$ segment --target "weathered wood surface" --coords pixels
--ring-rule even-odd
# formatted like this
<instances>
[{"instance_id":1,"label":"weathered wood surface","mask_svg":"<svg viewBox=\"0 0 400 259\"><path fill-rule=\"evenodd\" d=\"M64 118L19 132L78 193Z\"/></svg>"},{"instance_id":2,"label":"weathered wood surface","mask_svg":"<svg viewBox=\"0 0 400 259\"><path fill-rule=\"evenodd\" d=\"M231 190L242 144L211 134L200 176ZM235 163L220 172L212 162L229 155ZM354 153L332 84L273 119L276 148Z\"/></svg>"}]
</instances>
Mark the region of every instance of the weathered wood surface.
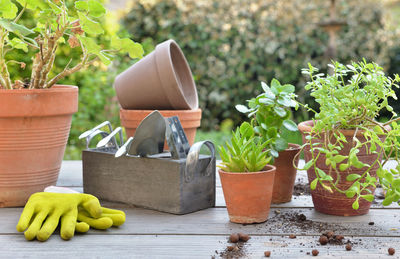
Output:
<instances>
[{"instance_id":1,"label":"weathered wood surface","mask_svg":"<svg viewBox=\"0 0 400 259\"><path fill-rule=\"evenodd\" d=\"M217 176L217 192L216 203L218 207L180 216L143 209L125 205L106 202L101 203L105 206L123 209L127 215L127 221L123 226L103 231L91 230L86 234L75 236L71 241L63 241L56 233L46 242L27 242L21 234L14 229L23 208L0 208L0 258L42 257L51 258L204 258L219 257L226 247L228 235L234 232L244 232L253 236L244 247L243 258L263 258L263 252L270 249L272 258L311 258L307 253L316 248L320 251L318 258L334 257L347 258L386 258L389 246L398 249L396 256L400 255L400 209L397 204L385 209L379 204L375 204L368 215L353 217L340 217L325 215L314 211L310 195L295 196L291 202L272 206L268 221L262 224L246 225L229 223L219 179ZM71 187L78 191L82 191L82 182L81 163L77 161L64 161L57 185ZM343 245L335 245L319 246L318 241L320 233L332 230L353 242L353 251L346 251ZM298 172L297 182L307 183L305 172ZM298 238L288 239L289 234L295 234ZM306 220L297 220L300 214L305 216ZM374 222L373 226L368 224Z\"/></svg>"},{"instance_id":2,"label":"weathered wood surface","mask_svg":"<svg viewBox=\"0 0 400 259\"><path fill-rule=\"evenodd\" d=\"M54 236L44 243L35 242L28 242L20 235L0 235L1 253L0 258L69 258L177 258L205 258L220 257L220 253L225 251L227 244L227 236L199 235L195 236L191 235L117 235L108 236L101 235L84 234L76 236L69 241L63 241L58 236ZM243 248L243 258L264 258L264 251L271 251L271 258L311 258L310 252L314 249L318 249L319 254L318 258L331 258L335 257L342 258L399 258L387 256L387 247L399 247L398 239L383 236L378 239L371 237L363 237L361 241L356 238L350 238L354 243L352 251L346 251L343 245L331 245L321 246L317 244L318 236L299 236L295 239L264 235L266 236L253 236Z\"/></svg>"}]
</instances>

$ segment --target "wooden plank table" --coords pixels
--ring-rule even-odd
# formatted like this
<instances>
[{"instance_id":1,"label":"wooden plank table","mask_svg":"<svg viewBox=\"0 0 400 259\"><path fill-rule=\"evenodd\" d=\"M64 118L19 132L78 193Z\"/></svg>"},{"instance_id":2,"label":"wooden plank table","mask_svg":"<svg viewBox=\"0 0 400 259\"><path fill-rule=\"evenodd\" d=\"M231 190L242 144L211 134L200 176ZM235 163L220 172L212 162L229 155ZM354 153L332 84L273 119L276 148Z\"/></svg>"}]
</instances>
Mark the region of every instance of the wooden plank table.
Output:
<instances>
[{"instance_id":1,"label":"wooden plank table","mask_svg":"<svg viewBox=\"0 0 400 259\"><path fill-rule=\"evenodd\" d=\"M101 203L106 206L122 209L126 212L127 218L126 223L118 228L112 228L105 231L91 230L85 234L78 234L69 241L63 241L56 232L47 242L26 241L22 233L18 233L15 228L22 208L0 208L0 258L40 258L44 257L49 258L218 258L222 255L229 258L229 254L226 251L228 235L235 232L243 232L249 234L252 238L240 248L240 258L264 258L264 251L271 251L271 258L311 258L310 252L314 249L320 250L317 258L336 257L347 258L400 258L400 208L397 204L385 208L378 202L374 203L369 214L355 217L339 217L321 214L315 211L310 196L306 194L294 196L291 202L272 206L268 221L264 223L247 225L230 223L226 209L219 178L217 175L217 192L216 207L185 215L175 215L118 204ZM72 188L82 192L82 169L81 161L64 161L57 185ZM344 244L321 246L318 241L320 234L327 231L332 231L345 237L344 242L352 241L353 247L351 251L346 251ZM298 172L297 183L307 183L305 172ZM390 246L397 249L396 254L390 257L387 250ZM296 238L290 239L289 234L294 234Z\"/></svg>"}]
</instances>

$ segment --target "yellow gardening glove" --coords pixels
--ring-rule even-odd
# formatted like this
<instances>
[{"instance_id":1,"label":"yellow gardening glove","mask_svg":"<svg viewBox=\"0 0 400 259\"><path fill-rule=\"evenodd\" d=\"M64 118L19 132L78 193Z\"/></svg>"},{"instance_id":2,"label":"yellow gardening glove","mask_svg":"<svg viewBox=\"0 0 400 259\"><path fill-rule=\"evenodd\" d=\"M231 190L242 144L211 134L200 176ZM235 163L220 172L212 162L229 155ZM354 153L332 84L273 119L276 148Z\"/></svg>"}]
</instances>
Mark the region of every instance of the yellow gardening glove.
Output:
<instances>
[{"instance_id":1,"label":"yellow gardening glove","mask_svg":"<svg viewBox=\"0 0 400 259\"><path fill-rule=\"evenodd\" d=\"M103 212L98 199L93 195L78 193L60 193L41 192L31 195L21 215L16 228L21 232L25 231L24 235L27 240L32 240L36 237L40 241L46 241L54 231L61 220L60 237L67 240L74 236L75 229L80 232L85 232L90 228L85 222L77 223L78 212L78 208L83 208L93 218L99 218Z\"/></svg>"},{"instance_id":2,"label":"yellow gardening glove","mask_svg":"<svg viewBox=\"0 0 400 259\"><path fill-rule=\"evenodd\" d=\"M117 227L121 225L125 222L125 214L123 211L102 207L102 212L100 217L98 218L93 218L84 208L80 208L78 214L77 220L81 222L77 224L83 223L87 223L90 227L97 229L107 229L113 226ZM78 230L75 231L82 232L77 229Z\"/></svg>"}]
</instances>

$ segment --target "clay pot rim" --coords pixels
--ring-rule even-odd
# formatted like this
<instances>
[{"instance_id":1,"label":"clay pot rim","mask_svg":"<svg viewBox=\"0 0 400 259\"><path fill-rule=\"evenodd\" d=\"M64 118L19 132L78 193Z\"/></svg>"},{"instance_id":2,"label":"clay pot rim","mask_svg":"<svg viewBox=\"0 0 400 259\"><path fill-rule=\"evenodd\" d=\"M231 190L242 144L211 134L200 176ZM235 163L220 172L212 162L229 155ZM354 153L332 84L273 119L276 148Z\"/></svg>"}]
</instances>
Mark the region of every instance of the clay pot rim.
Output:
<instances>
[{"instance_id":1,"label":"clay pot rim","mask_svg":"<svg viewBox=\"0 0 400 259\"><path fill-rule=\"evenodd\" d=\"M141 112L145 113L150 112L152 112L156 110L167 113L169 112L174 113L178 112L181 113L197 113L202 111L201 107L193 110L180 109L174 110L152 109L145 110L137 109L125 109L121 107L120 106L120 111L123 112L129 113L130 112L136 112L134 113Z\"/></svg>"},{"instance_id":2,"label":"clay pot rim","mask_svg":"<svg viewBox=\"0 0 400 259\"><path fill-rule=\"evenodd\" d=\"M301 149L301 145L296 143L288 143L289 147L286 149L280 152L291 151L296 151Z\"/></svg>"},{"instance_id":3,"label":"clay pot rim","mask_svg":"<svg viewBox=\"0 0 400 259\"><path fill-rule=\"evenodd\" d=\"M73 85L59 85L57 84L50 88L40 89L28 89L24 88L20 89L11 89L13 90L7 89L0 89L0 94L13 94L11 95L24 94L43 93L47 91L50 92L54 93L61 92L59 93L66 92L70 92L71 90L75 91L74 90L78 91L78 87Z\"/></svg>"},{"instance_id":4,"label":"clay pot rim","mask_svg":"<svg viewBox=\"0 0 400 259\"><path fill-rule=\"evenodd\" d=\"M162 52L164 47L168 48L167 55L170 66L170 71L175 80L176 84L166 84L164 79L160 77L161 84L165 91L166 96L170 103L172 107L177 108L181 107L174 100L184 100L185 104L189 110L193 110L198 108L198 98L196 86L194 81L192 72L188 63L182 51L177 43L174 40L170 39L157 45L155 49L155 53ZM189 75L189 85L185 86L190 89L195 96L189 100L183 90L184 87L180 79L181 77L177 74L179 73L175 68L171 53L173 47L179 54L179 58L184 66L186 71L182 72ZM163 56L159 54L155 54L155 61L158 66L160 62L157 57ZM170 91L169 88L173 85L174 91ZM158 75L160 76L160 73L164 71L158 71Z\"/></svg>"},{"instance_id":5,"label":"clay pot rim","mask_svg":"<svg viewBox=\"0 0 400 259\"><path fill-rule=\"evenodd\" d=\"M276 171L276 167L272 165L267 164L264 168L266 170L255 172L227 172L221 169L218 170L219 172L220 173L232 175L256 175L268 173L274 173Z\"/></svg>"},{"instance_id":6,"label":"clay pot rim","mask_svg":"<svg viewBox=\"0 0 400 259\"><path fill-rule=\"evenodd\" d=\"M304 121L298 124L298 128L299 130L302 134L311 132L312 129L314 125L314 120L307 120L309 121ZM343 133L344 136L348 136L351 137L354 135L355 129L341 129L340 132ZM356 135L359 136L363 136L363 134L364 130L359 130ZM391 130L391 128L388 124L384 127L388 130Z\"/></svg>"}]
</instances>

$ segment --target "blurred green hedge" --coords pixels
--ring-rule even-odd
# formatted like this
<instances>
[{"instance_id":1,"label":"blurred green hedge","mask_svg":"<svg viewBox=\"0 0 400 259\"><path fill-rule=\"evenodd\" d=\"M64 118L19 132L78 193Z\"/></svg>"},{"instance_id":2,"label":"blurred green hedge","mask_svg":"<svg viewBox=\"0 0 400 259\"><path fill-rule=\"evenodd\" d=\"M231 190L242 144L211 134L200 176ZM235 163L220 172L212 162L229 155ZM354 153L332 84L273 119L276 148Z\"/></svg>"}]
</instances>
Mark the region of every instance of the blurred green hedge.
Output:
<instances>
[{"instance_id":1,"label":"blurred green hedge","mask_svg":"<svg viewBox=\"0 0 400 259\"><path fill-rule=\"evenodd\" d=\"M326 55L329 35L317 24L328 19L330 1L322 0L305 1L299 0L280 1L272 0L255 0L251 1L241 0L224 1L214 0L137 0L123 20L123 26L139 41L151 41L156 44L170 38L175 39L183 50L189 62L196 80L200 101L200 105L203 110L202 129L218 129L221 121L228 118L236 124L244 117L233 108L235 104L243 103L261 91L259 80L269 81L274 77L283 82L294 84L301 100L308 103L308 97L303 91L302 87L306 79L301 75L300 70L309 62L318 67L325 67L329 60ZM363 57L387 67L391 48L395 42L393 32L387 29L386 22L388 18L380 1L372 0L337 1L337 17L347 23L342 29L338 37L337 59L342 62L353 60L359 60ZM308 118L308 114L301 110L296 115L298 121Z\"/></svg>"}]
</instances>

